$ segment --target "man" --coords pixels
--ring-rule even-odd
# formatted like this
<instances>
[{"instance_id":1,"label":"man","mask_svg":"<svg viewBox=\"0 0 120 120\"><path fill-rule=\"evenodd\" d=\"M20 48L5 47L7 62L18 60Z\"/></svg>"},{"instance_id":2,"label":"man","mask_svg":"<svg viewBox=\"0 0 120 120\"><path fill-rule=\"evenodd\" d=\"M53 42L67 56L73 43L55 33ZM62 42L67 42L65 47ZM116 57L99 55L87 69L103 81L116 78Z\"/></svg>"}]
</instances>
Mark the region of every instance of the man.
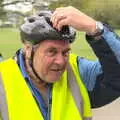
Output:
<instances>
[{"instance_id":1,"label":"man","mask_svg":"<svg viewBox=\"0 0 120 120\"><path fill-rule=\"evenodd\" d=\"M0 106L2 118L6 120L10 119L15 120L27 120L25 119L34 120L32 119L39 120L91 120L92 116L89 99L87 91L89 92L92 107L98 107L110 102L119 96L119 81L120 75L116 72L120 70L119 59L115 56L116 52L106 41L110 39L103 34L113 34L112 38L117 39L114 33L100 23L89 17L83 13L72 7L66 7L68 8L57 9L52 15L50 11L42 11L26 19L24 24L20 27L21 35L21 39L25 47L17 52L15 58L11 59L5 61L0 64L1 82L0 100L1 100ZM95 52L98 57L100 62L89 61L78 56L70 53L70 43L74 42L75 36L75 31L72 27L87 33L87 40ZM87 90L86 89L83 82L86 84ZM109 91L113 92L110 94L107 92ZM101 97L101 101L97 99ZM114 82L118 82L115 85Z\"/></svg>"}]
</instances>

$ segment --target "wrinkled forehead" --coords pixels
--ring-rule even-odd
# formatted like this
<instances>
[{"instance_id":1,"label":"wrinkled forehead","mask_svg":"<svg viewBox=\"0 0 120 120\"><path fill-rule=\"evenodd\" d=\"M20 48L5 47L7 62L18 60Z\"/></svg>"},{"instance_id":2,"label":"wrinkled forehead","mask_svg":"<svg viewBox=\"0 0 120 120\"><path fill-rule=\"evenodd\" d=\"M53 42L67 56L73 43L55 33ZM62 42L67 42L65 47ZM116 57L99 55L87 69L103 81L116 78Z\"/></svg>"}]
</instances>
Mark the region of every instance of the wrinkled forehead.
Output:
<instances>
[{"instance_id":1,"label":"wrinkled forehead","mask_svg":"<svg viewBox=\"0 0 120 120\"><path fill-rule=\"evenodd\" d=\"M63 50L68 49L70 49L70 45L69 41L65 40L45 40L41 42L40 41L39 46L40 48L45 49L54 48Z\"/></svg>"},{"instance_id":2,"label":"wrinkled forehead","mask_svg":"<svg viewBox=\"0 0 120 120\"><path fill-rule=\"evenodd\" d=\"M65 40L43 40L40 44L40 45L44 44L45 45L50 45L63 46L64 47L65 46L69 46L70 45L69 41Z\"/></svg>"}]
</instances>

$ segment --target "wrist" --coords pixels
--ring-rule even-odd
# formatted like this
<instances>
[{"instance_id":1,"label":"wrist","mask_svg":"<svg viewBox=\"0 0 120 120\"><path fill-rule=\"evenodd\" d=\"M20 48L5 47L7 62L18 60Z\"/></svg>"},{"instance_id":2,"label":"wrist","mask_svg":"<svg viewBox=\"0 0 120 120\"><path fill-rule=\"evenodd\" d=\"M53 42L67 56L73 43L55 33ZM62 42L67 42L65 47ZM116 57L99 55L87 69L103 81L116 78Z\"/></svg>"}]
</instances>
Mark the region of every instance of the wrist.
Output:
<instances>
[{"instance_id":1,"label":"wrist","mask_svg":"<svg viewBox=\"0 0 120 120\"><path fill-rule=\"evenodd\" d=\"M98 21L96 21L94 27L93 25L93 30L92 28L91 32L90 32L86 34L94 37L99 36L103 33L104 29L104 27L102 23Z\"/></svg>"}]
</instances>

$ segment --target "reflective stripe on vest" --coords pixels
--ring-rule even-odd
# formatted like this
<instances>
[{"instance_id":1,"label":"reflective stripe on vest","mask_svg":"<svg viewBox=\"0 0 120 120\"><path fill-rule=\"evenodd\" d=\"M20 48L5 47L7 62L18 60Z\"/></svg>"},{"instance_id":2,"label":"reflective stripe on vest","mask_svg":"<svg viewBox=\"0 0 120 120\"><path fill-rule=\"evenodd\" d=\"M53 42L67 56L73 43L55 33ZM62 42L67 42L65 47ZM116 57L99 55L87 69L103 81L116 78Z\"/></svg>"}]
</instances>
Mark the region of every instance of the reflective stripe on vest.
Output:
<instances>
[{"instance_id":1,"label":"reflective stripe on vest","mask_svg":"<svg viewBox=\"0 0 120 120\"><path fill-rule=\"evenodd\" d=\"M79 111L79 113L80 113L83 120L92 120L92 117L84 117L83 112L84 107L83 103L83 99L81 93L81 92L75 78L75 76L71 68L70 69L70 65L68 65L68 85L70 89L74 99L77 107Z\"/></svg>"},{"instance_id":2,"label":"reflective stripe on vest","mask_svg":"<svg viewBox=\"0 0 120 120\"><path fill-rule=\"evenodd\" d=\"M70 54L70 62L71 70L69 66L68 71L71 71L69 77L73 78L71 80L70 78L71 84L70 83L71 87L73 87L71 92L72 92L73 95L77 106L78 106L79 111L82 115L83 120L92 120L92 115L90 102L88 94L86 88L83 83L81 79L80 78L80 74L78 70L77 63L77 55L73 54Z\"/></svg>"},{"instance_id":3,"label":"reflective stripe on vest","mask_svg":"<svg viewBox=\"0 0 120 120\"><path fill-rule=\"evenodd\" d=\"M6 91L6 95L8 106L9 116L9 120L27 120L27 119L31 120L35 119L36 120L43 120L43 118L31 93L24 79L21 74L17 65L14 60L11 59L1 64L0 67L5 90ZM84 103L89 103L89 101L90 100L86 99L87 93L84 91L83 86L81 89L83 90L84 94L81 91L81 95L83 99L84 100L88 100L83 102L83 116L82 114L76 106L77 104L75 99L74 98L74 91L71 90L71 86L69 91L67 80L66 81L67 76L67 72L65 71L63 75L60 80L59 80L53 85L52 98L52 105L51 116L51 120L90 120L91 118L91 114L90 105L84 106ZM74 68L73 70L75 75L73 76L76 76L76 73ZM79 79L78 79L77 82L81 80ZM79 84L78 82L78 86L81 86Z\"/></svg>"}]
</instances>

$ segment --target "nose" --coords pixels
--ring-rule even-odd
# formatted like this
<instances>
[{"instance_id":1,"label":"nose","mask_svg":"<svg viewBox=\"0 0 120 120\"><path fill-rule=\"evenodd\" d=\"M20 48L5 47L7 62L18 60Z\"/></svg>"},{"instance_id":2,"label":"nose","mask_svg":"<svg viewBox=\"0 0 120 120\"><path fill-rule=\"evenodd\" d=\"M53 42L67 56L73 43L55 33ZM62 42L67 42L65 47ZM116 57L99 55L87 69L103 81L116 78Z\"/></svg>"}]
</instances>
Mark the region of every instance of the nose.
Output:
<instances>
[{"instance_id":1,"label":"nose","mask_svg":"<svg viewBox=\"0 0 120 120\"><path fill-rule=\"evenodd\" d=\"M65 65L66 61L67 61L65 57L66 56L61 55L63 54L58 54L57 56L56 54L55 61L54 62L59 65Z\"/></svg>"}]
</instances>

